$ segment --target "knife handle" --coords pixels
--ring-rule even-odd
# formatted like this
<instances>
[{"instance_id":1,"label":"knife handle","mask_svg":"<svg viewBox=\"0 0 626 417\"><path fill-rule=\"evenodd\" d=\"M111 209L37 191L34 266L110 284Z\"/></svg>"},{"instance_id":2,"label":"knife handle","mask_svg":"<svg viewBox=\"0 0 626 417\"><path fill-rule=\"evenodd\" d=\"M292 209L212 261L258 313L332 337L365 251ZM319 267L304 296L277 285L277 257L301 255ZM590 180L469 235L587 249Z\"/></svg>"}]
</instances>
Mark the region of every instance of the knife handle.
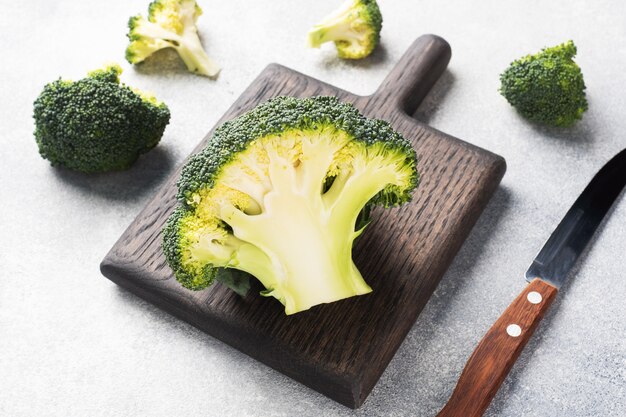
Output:
<instances>
[{"instance_id":1,"label":"knife handle","mask_svg":"<svg viewBox=\"0 0 626 417\"><path fill-rule=\"evenodd\" d=\"M536 277L510 305L484 336L470 357L448 402L436 417L478 417L482 416L517 359L557 294L557 288Z\"/></svg>"}]
</instances>

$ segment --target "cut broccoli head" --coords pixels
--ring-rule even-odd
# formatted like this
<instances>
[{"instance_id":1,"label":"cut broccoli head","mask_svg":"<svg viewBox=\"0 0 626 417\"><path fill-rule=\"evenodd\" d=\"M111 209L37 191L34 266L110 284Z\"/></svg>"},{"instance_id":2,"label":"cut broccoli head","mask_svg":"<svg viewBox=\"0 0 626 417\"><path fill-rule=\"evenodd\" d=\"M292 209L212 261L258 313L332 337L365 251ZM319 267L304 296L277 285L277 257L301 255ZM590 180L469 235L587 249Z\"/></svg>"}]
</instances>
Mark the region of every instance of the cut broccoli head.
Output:
<instances>
[{"instance_id":1,"label":"cut broccoli head","mask_svg":"<svg viewBox=\"0 0 626 417\"><path fill-rule=\"evenodd\" d=\"M196 23L197 19L203 12L194 0L156 0L149 4L147 19L139 15L129 18L129 31L128 36L130 43L126 50L126 58L130 64L140 63L156 51L165 48L175 48L186 65L189 71L210 77L216 77L221 69L206 55L197 33Z\"/></svg>"},{"instance_id":2,"label":"cut broccoli head","mask_svg":"<svg viewBox=\"0 0 626 417\"><path fill-rule=\"evenodd\" d=\"M236 269L256 277L266 289L262 294L274 297L284 304L286 313L291 314L308 309L312 306L370 292L371 288L365 282L352 260L352 243L363 230L370 205L397 206L409 201L418 181L415 153L410 143L383 121L364 118L353 106L329 97L303 98L279 97L269 101L218 128L204 149L187 162L178 181L178 197L181 203L169 219L164 230L163 246L167 261L182 285L193 290L200 290L220 279L220 270Z\"/></svg>"},{"instance_id":3,"label":"cut broccoli head","mask_svg":"<svg viewBox=\"0 0 626 417\"><path fill-rule=\"evenodd\" d=\"M86 78L76 81L58 80L46 85L34 104L35 136L41 156L53 164L84 172L95 172L128 169L140 154L147 152L158 144L169 121L170 115L168 107L151 95L137 90L120 83L119 76L122 71L118 65L112 65L105 68L90 72Z\"/></svg>"},{"instance_id":4,"label":"cut broccoli head","mask_svg":"<svg viewBox=\"0 0 626 417\"><path fill-rule=\"evenodd\" d=\"M575 44L571 40L563 44L550 48L546 48L534 55L529 55L515 61L500 76L501 83L500 92L522 115L530 120L547 125L565 127L573 125L589 107L585 95L585 85L581 68L572 60L577 52Z\"/></svg>"},{"instance_id":5,"label":"cut broccoli head","mask_svg":"<svg viewBox=\"0 0 626 417\"><path fill-rule=\"evenodd\" d=\"M321 44L331 41L335 43L340 58L349 59L361 59L371 54L379 42L382 25L382 16L375 0L347 0L341 7L318 24L308 33L309 46L319 48Z\"/></svg>"}]
</instances>

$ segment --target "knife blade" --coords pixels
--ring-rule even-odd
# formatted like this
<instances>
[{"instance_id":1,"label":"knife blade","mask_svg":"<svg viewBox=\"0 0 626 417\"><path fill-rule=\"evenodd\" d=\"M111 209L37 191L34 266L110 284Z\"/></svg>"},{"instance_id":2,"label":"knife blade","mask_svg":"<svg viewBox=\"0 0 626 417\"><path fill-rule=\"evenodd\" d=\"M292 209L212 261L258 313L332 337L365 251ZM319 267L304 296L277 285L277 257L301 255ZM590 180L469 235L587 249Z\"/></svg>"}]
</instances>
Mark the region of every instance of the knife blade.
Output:
<instances>
[{"instance_id":1,"label":"knife blade","mask_svg":"<svg viewBox=\"0 0 626 417\"><path fill-rule=\"evenodd\" d=\"M570 275L571 270L616 200L626 186L626 149L624 149L602 167L577 199L548 239L524 275L529 284L509 306L481 340L467 362L448 402L436 417L481 417L488 407L513 365L556 296L559 289Z\"/></svg>"},{"instance_id":2,"label":"knife blade","mask_svg":"<svg viewBox=\"0 0 626 417\"><path fill-rule=\"evenodd\" d=\"M526 278L529 282L538 277L556 287L560 288L568 276L570 270L591 239L594 233L626 184L626 148L605 164L586 187L546 242L525 274Z\"/></svg>"}]
</instances>

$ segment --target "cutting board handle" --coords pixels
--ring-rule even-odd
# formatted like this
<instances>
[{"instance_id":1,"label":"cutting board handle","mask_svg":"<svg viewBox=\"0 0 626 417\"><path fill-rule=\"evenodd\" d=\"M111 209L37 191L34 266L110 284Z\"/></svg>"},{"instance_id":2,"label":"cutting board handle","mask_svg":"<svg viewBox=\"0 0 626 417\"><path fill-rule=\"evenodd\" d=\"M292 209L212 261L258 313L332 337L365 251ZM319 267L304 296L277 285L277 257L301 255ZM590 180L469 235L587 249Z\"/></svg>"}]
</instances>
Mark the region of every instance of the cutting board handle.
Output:
<instances>
[{"instance_id":1,"label":"cutting board handle","mask_svg":"<svg viewBox=\"0 0 626 417\"><path fill-rule=\"evenodd\" d=\"M395 107L410 115L414 113L426 95L445 70L451 58L451 48L447 41L436 35L429 34L418 37L404 54L371 98L377 102L383 101L387 103L391 102Z\"/></svg>"}]
</instances>

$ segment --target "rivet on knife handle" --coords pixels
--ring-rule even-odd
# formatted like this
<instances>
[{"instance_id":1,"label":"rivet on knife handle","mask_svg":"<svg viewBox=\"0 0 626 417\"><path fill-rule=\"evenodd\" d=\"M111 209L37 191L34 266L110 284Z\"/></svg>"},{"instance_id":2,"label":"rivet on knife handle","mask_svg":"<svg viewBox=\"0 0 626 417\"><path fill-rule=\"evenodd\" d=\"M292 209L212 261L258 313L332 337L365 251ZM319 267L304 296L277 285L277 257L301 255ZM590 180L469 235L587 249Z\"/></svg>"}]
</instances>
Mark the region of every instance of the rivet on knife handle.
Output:
<instances>
[{"instance_id":1,"label":"rivet on knife handle","mask_svg":"<svg viewBox=\"0 0 626 417\"><path fill-rule=\"evenodd\" d=\"M552 303L557 293L557 288L536 277L504 312L482 339L468 361L462 373L450 399L437 417L481 417L485 411L547 310Z\"/></svg>"}]
</instances>

